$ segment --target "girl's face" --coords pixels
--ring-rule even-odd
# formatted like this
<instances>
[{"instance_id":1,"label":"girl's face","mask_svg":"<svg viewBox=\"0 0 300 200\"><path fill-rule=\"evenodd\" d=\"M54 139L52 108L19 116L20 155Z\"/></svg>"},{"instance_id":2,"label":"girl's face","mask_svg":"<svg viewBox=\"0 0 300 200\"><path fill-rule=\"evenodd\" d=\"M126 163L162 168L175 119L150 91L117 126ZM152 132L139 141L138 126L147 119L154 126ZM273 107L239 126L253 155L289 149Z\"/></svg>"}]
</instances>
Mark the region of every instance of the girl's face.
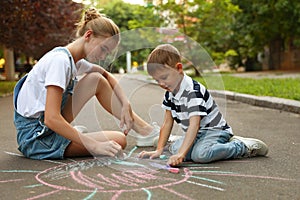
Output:
<instances>
[{"instance_id":1,"label":"girl's face","mask_svg":"<svg viewBox=\"0 0 300 200\"><path fill-rule=\"evenodd\" d=\"M176 68L172 68L168 66L166 67L160 68L156 70L155 71L151 76L156 80L160 87L168 91L176 94L179 89L181 81L182 81L183 75L182 65L180 63L180 67L176 66ZM179 64L178 62L177 66Z\"/></svg>"},{"instance_id":2,"label":"girl's face","mask_svg":"<svg viewBox=\"0 0 300 200\"><path fill-rule=\"evenodd\" d=\"M86 59L90 62L95 63L99 63L99 61L105 60L108 54L111 54L113 50L117 47L118 43L116 42L115 38L111 37L107 37L107 38L102 37L98 38L98 37L91 36L91 37L87 43L86 46L85 50L86 54Z\"/></svg>"}]
</instances>

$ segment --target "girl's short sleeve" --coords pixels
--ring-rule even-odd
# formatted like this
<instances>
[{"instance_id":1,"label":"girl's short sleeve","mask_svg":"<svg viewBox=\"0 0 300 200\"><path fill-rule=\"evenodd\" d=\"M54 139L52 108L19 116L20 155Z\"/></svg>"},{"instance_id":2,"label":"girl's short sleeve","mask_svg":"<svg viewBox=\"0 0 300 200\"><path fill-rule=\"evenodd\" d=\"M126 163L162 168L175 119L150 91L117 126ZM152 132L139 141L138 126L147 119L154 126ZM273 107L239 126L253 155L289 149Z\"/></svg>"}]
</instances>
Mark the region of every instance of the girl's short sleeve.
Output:
<instances>
[{"instance_id":1,"label":"girl's short sleeve","mask_svg":"<svg viewBox=\"0 0 300 200\"><path fill-rule=\"evenodd\" d=\"M45 87L52 85L58 86L65 90L71 78L71 68L69 59L64 53L58 52L52 52L55 57L55 59L50 59L50 57L44 62L45 82Z\"/></svg>"}]
</instances>

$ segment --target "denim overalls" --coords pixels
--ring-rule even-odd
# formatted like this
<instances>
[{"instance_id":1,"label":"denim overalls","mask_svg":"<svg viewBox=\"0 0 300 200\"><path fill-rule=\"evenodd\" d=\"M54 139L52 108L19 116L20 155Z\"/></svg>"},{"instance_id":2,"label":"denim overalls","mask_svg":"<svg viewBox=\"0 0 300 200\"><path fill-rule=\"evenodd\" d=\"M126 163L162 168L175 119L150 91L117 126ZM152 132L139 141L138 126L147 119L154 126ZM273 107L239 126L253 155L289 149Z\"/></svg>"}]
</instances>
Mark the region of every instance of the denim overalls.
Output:
<instances>
[{"instance_id":1,"label":"denim overalls","mask_svg":"<svg viewBox=\"0 0 300 200\"><path fill-rule=\"evenodd\" d=\"M13 98L14 106L14 122L17 132L17 141L19 146L18 149L27 157L33 159L63 159L65 150L71 141L54 132L50 129L44 125L43 121L44 117L44 113L38 118L30 118L22 116L17 112L17 100L19 92L21 88L27 77L26 75L19 80L14 89L14 94ZM61 109L63 108L70 93L72 96L74 86L76 79L72 79L72 74L71 76L71 80L66 90L63 95ZM59 47L52 51L63 51L67 53L70 59L71 70L71 75L73 71L72 56L65 48Z\"/></svg>"}]
</instances>

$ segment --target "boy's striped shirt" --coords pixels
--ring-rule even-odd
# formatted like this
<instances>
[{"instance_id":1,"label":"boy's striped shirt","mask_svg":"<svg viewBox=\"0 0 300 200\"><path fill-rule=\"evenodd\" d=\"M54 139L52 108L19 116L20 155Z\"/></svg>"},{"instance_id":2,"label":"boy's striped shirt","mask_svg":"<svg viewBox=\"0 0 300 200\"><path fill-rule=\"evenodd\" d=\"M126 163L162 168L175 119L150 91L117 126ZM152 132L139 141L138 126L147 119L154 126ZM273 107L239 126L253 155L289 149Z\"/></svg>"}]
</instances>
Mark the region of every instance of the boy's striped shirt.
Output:
<instances>
[{"instance_id":1,"label":"boy's striped shirt","mask_svg":"<svg viewBox=\"0 0 300 200\"><path fill-rule=\"evenodd\" d=\"M226 129L232 132L231 128L226 122L221 113L216 103L213 98L208 91L203 85L186 75L184 75L183 79L180 85L180 89L175 96L170 92L166 91L162 107L165 109L171 111L173 119L178 123L185 132L187 131L189 124L189 118L196 115L201 116L200 129Z\"/></svg>"}]
</instances>

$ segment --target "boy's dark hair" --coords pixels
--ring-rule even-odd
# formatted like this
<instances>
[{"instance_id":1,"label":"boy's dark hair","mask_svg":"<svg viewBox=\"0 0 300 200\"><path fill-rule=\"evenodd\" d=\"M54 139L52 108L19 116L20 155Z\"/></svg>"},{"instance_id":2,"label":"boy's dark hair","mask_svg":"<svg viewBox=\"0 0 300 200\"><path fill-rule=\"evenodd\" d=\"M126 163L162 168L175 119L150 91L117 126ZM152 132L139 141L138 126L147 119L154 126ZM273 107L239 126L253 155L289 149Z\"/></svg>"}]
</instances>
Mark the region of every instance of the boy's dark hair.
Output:
<instances>
[{"instance_id":1,"label":"boy's dark hair","mask_svg":"<svg viewBox=\"0 0 300 200\"><path fill-rule=\"evenodd\" d=\"M173 46L169 44L161 44L163 45L158 45L150 54L148 57L147 64L147 70L149 74L153 74L157 69L167 67L175 68L176 64L181 62L181 57L179 51Z\"/></svg>"}]
</instances>

